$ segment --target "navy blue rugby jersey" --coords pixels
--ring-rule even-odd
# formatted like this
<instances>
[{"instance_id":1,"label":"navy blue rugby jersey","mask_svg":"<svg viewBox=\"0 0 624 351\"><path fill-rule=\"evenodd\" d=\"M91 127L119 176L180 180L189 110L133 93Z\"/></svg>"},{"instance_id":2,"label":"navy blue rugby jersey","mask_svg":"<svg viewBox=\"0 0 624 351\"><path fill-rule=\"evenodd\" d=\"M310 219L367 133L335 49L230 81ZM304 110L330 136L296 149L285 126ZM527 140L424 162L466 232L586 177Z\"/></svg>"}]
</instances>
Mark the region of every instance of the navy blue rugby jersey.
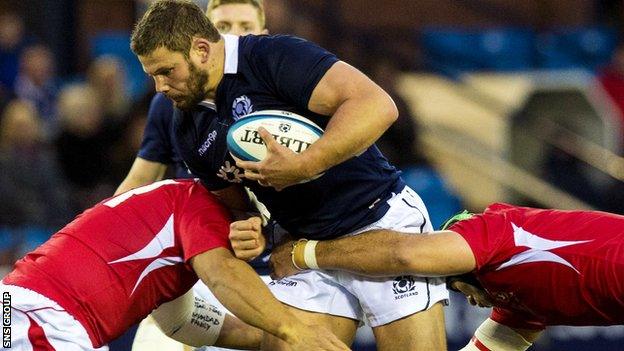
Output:
<instances>
[{"instance_id":1,"label":"navy blue rugby jersey","mask_svg":"<svg viewBox=\"0 0 624 351\"><path fill-rule=\"evenodd\" d=\"M148 113L147 122L145 127L142 141L138 156L146 160L175 166L175 178L189 178L194 177L188 170L184 164L182 159L178 154L174 146L172 129L173 123L173 102L163 94L157 93L152 99Z\"/></svg>"},{"instance_id":2,"label":"navy blue rugby jersey","mask_svg":"<svg viewBox=\"0 0 624 351\"><path fill-rule=\"evenodd\" d=\"M314 89L327 70L338 61L336 56L305 40L290 36L251 36L240 37L225 35L225 63L224 76L217 89L215 102L217 111L201 106L190 112L182 112L176 108L174 130L179 153L193 173L200 177L209 189L218 190L235 183L241 183L249 187L268 208L274 220L295 236L320 239L334 237L348 233L376 221L386 213L388 208L386 201L393 193L401 190L404 186L397 170L391 166L375 146L370 147L364 153L326 171L323 176L313 181L289 187L279 192L275 190L241 178L241 172L227 150L226 137L228 127L237 119L251 112L270 109L286 110L305 116L322 127L326 127L329 117L316 114L307 109L309 99Z\"/></svg>"}]
</instances>

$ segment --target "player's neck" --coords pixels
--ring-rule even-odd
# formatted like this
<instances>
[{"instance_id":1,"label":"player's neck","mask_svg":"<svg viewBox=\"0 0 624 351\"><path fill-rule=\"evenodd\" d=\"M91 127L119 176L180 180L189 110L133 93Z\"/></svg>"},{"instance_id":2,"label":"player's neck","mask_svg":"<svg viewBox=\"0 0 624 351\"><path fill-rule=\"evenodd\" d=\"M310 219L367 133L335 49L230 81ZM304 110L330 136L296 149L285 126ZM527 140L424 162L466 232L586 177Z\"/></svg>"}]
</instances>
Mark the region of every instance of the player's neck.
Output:
<instances>
[{"instance_id":1,"label":"player's neck","mask_svg":"<svg viewBox=\"0 0 624 351\"><path fill-rule=\"evenodd\" d=\"M224 40L222 37L218 42L210 44L211 48L210 49L213 54L209 55L208 69L209 75L206 89L207 93L204 99L214 100L218 86L222 79L224 74L225 56L225 47Z\"/></svg>"}]
</instances>

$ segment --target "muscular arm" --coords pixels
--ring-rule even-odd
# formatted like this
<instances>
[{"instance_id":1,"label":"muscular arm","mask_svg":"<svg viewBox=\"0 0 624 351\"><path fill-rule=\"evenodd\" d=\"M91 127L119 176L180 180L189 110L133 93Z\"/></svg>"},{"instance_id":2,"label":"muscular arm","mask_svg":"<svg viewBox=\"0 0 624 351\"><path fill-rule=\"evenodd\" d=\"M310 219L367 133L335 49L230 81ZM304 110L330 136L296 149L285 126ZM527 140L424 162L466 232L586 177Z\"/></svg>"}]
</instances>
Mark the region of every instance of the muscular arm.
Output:
<instances>
[{"instance_id":1,"label":"muscular arm","mask_svg":"<svg viewBox=\"0 0 624 351\"><path fill-rule=\"evenodd\" d=\"M369 276L393 276L405 274L430 276L455 275L470 272L475 269L475 258L467 242L457 233L450 231L434 232L437 234L406 234L388 230L376 230L358 235L339 239L318 242L315 249L316 259L319 269L332 269L343 270ZM290 247L287 245L274 249L271 259L277 278L292 274L295 270L291 260Z\"/></svg>"},{"instance_id":2,"label":"muscular arm","mask_svg":"<svg viewBox=\"0 0 624 351\"><path fill-rule=\"evenodd\" d=\"M449 231L439 232L439 234L405 234L397 232L384 230L377 230L364 235L359 235L333 241L319 242L316 249L319 266L324 268L349 270L358 273L377 276L407 274L422 275L454 275L472 271L475 267L475 260L471 250L466 242L459 234Z\"/></svg>"},{"instance_id":3,"label":"muscular arm","mask_svg":"<svg viewBox=\"0 0 624 351\"><path fill-rule=\"evenodd\" d=\"M398 117L398 111L393 101L387 93L357 69L343 62L336 62L325 74L314 89L307 107L314 112L325 115L332 116L326 128L324 135L307 150L301 154L303 163L309 166L311 175L315 175L360 153L374 143Z\"/></svg>"},{"instance_id":4,"label":"muscular arm","mask_svg":"<svg viewBox=\"0 0 624 351\"><path fill-rule=\"evenodd\" d=\"M321 138L315 142L305 151L299 154L276 142L267 130L260 128L259 133L267 147L267 156L259 162L237 160L237 165L245 170L245 178L258 181L260 185L273 187L278 191L306 180L310 180L327 169L359 154L375 142L398 117L397 108L389 95L357 69L343 62L336 62L324 75L315 87L308 102L308 110L331 117Z\"/></svg>"},{"instance_id":5,"label":"muscular arm","mask_svg":"<svg viewBox=\"0 0 624 351\"><path fill-rule=\"evenodd\" d=\"M150 161L137 157L134 162L127 176L117 189L114 195L117 195L124 192L162 179L168 166L161 163Z\"/></svg>"},{"instance_id":6,"label":"muscular arm","mask_svg":"<svg viewBox=\"0 0 624 351\"><path fill-rule=\"evenodd\" d=\"M230 251L224 248L217 248L198 255L191 259L191 264L199 277L210 289L221 303L242 320L251 325L262 329L284 340L288 340L297 337L294 332L301 323L293 315L289 313L283 305L274 298L266 286L249 265L233 257Z\"/></svg>"}]
</instances>

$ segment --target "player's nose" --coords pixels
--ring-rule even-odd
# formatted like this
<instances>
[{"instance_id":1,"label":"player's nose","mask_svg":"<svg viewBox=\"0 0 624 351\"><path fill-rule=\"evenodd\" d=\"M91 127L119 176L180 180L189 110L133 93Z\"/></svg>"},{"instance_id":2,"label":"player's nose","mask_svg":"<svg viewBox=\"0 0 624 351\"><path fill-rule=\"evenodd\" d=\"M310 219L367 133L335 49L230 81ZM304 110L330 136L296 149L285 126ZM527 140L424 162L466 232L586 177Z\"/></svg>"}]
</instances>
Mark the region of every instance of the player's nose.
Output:
<instances>
[{"instance_id":1,"label":"player's nose","mask_svg":"<svg viewBox=\"0 0 624 351\"><path fill-rule=\"evenodd\" d=\"M170 89L169 85L165 82L164 78L160 77L156 77L154 78L155 82L155 88L157 92L161 93L165 93L169 91Z\"/></svg>"}]
</instances>

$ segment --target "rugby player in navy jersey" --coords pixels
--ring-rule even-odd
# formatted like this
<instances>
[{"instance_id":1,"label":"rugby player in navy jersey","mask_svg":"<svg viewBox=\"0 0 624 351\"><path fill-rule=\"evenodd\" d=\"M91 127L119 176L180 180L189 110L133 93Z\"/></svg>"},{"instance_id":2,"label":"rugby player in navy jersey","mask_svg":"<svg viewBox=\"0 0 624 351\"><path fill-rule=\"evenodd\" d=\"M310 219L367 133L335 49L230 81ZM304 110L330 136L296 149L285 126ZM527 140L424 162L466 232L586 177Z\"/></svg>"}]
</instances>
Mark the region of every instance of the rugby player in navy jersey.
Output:
<instances>
[{"instance_id":1,"label":"rugby player in navy jersey","mask_svg":"<svg viewBox=\"0 0 624 351\"><path fill-rule=\"evenodd\" d=\"M186 167L174 147L171 130L173 109L173 103L162 94L156 94L152 99L148 113L148 119L145 129L141 147L130 171L115 193L117 194L160 180L165 176L168 166L174 167L173 175L177 178L188 178L193 176ZM208 2L206 14L215 25L221 33L238 35L257 34L264 34L268 32L265 26L265 15L262 0L212 0ZM133 346L133 351L153 350L154 349L174 351L183 349L182 345L176 343L159 331L157 327L167 322L159 319L167 314L161 313L155 315L157 320L148 318L141 323L136 335ZM189 295L196 295L208 301L212 304L223 308L213 295L202 282L198 282ZM268 273L267 263L260 258L252 265L259 273L264 274ZM173 308L183 309L187 306L177 305L189 301L187 295L169 304ZM235 329L229 329L227 322L222 330L223 335L244 335ZM226 313L226 320L232 319L230 315ZM268 276L262 276L263 280L268 280Z\"/></svg>"},{"instance_id":2,"label":"rugby player in navy jersey","mask_svg":"<svg viewBox=\"0 0 624 351\"><path fill-rule=\"evenodd\" d=\"M163 178L169 165L175 166L175 178L188 178L192 176L177 153L173 145L171 130L173 103L162 94L156 94L152 99L148 113L148 119L141 147L130 171L114 194L118 194L134 188L148 184ZM221 33L238 35L257 34L264 34L269 33L265 26L265 15L261 0L210 0L205 13Z\"/></svg>"},{"instance_id":3,"label":"rugby player in navy jersey","mask_svg":"<svg viewBox=\"0 0 624 351\"><path fill-rule=\"evenodd\" d=\"M133 32L131 46L147 73L154 78L157 91L174 101L173 138L176 149L193 174L234 209L243 202L239 197L241 185L248 186L267 207L276 221L289 232L313 239L328 239L373 228L384 228L413 233L432 231L423 201L403 183L397 170L389 164L373 144L397 117L396 107L390 97L378 86L357 70L323 49L302 39L288 36L221 36L197 6L188 1L164 0L152 4ZM379 350L441 350L446 348L442 304L449 298L443 280L434 278L401 277L393 278L369 278L345 272L308 271L270 285L273 294L303 319L326 326L345 342L351 343L359 321L367 321L373 328ZM307 117L325 129L325 134L305 152L296 154L278 144L263 130L258 131L269 149L268 157L260 163L239 163L245 170L240 169L227 151L225 139L228 128L235 120L251 112L268 109L288 110ZM285 345L266 334L262 345L271 350L285 349ZM258 239L235 241L231 245L258 250ZM214 100L214 108L207 104L205 100ZM310 180L323 171L323 177Z\"/></svg>"}]
</instances>

